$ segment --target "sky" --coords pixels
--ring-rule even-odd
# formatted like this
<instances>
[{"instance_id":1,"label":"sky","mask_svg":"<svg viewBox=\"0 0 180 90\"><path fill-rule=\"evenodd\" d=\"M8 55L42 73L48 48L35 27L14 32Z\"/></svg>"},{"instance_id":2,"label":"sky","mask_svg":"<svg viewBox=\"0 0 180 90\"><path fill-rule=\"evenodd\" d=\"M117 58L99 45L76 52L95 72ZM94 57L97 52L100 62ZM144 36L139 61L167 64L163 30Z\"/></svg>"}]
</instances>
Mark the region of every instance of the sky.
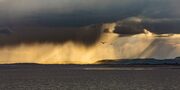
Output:
<instances>
[{"instance_id":1,"label":"sky","mask_svg":"<svg viewBox=\"0 0 180 90\"><path fill-rule=\"evenodd\" d=\"M151 21L158 19L159 22L147 22L150 27L157 28L156 30L153 30L153 32L162 33L180 33L180 30L176 30L179 28L180 19L179 0L97 0L90 0L86 1L82 0L0 0L0 26L3 27L18 26L16 25L23 26L31 26L54 27L78 27L85 26L93 24L97 24L102 23L119 21L132 17L139 17L144 18L149 20L152 19ZM172 30L168 30L172 28L174 28ZM164 22L160 22L161 20ZM165 21L162 20L166 19ZM166 29L164 30L161 29Z\"/></svg>"},{"instance_id":2,"label":"sky","mask_svg":"<svg viewBox=\"0 0 180 90\"><path fill-rule=\"evenodd\" d=\"M140 58L154 58L161 59L174 58L178 56L180 52L180 17L179 0L0 0L0 63L38 63L53 64L51 63L60 64L67 64L71 63L82 64L93 63L99 60L109 59Z\"/></svg>"}]
</instances>

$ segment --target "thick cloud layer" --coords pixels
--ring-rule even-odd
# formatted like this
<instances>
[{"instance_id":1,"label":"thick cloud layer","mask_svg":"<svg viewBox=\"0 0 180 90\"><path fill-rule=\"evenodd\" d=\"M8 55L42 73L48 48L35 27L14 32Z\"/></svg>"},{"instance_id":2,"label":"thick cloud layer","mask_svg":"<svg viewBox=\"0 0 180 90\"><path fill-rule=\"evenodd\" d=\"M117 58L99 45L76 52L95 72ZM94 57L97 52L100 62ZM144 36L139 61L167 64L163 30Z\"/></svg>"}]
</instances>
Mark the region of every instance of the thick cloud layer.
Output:
<instances>
[{"instance_id":1,"label":"thick cloud layer","mask_svg":"<svg viewBox=\"0 0 180 90\"><path fill-rule=\"evenodd\" d=\"M22 44L26 44L43 43L48 43L59 44L63 44L67 42L71 42L81 44L88 46L95 44L99 39L101 36L102 32L101 25L95 25L97 26L93 26L78 28L70 28L46 27L20 27L4 28L0 29L0 46L10 46Z\"/></svg>"},{"instance_id":2,"label":"thick cloud layer","mask_svg":"<svg viewBox=\"0 0 180 90\"><path fill-rule=\"evenodd\" d=\"M126 19L126 18L140 16L155 19L162 19L166 18L171 19L176 19L180 18L179 1L177 0L112 0L92 0L88 1L80 0L1 0L0 3L0 25L3 26L30 26L55 27L64 26L68 27L81 26L85 26L91 24L93 24L116 21ZM165 33L171 33L172 30L155 30L152 32ZM162 26L157 26L158 28L163 26L168 24L170 28L171 27L174 27L176 23L172 22L173 23L166 23ZM180 31L178 30L173 30L172 34L173 33L180 33Z\"/></svg>"},{"instance_id":3,"label":"thick cloud layer","mask_svg":"<svg viewBox=\"0 0 180 90\"><path fill-rule=\"evenodd\" d=\"M157 19L138 17L132 17L118 21L110 23L97 24L91 25L84 27L71 27L65 28L61 27L57 27L37 26L15 26L0 28L0 46L10 46L24 44L44 43L63 44L67 42L72 42L77 44L81 44L87 46L91 46L97 44L100 38L104 37L103 34L106 33L112 33L116 34L121 37L124 36L130 36L143 33L146 34L151 33L151 32L155 34L165 34L163 33L170 35L176 34L180 27L179 25L180 21L179 19L171 19L167 18L161 19Z\"/></svg>"}]
</instances>

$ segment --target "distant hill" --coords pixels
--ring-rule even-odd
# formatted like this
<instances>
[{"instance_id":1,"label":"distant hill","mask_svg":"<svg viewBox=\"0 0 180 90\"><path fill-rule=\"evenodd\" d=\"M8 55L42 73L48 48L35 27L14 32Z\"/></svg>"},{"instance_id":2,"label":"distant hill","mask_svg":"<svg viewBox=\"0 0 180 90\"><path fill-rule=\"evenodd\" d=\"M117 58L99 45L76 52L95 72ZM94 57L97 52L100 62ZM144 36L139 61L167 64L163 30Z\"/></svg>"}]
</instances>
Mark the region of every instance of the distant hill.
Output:
<instances>
[{"instance_id":1,"label":"distant hill","mask_svg":"<svg viewBox=\"0 0 180 90\"><path fill-rule=\"evenodd\" d=\"M178 58L170 59L165 59L163 60L151 58L143 59L127 59L113 60L102 60L96 63L103 64L112 64L127 65L180 65L180 57L176 57Z\"/></svg>"}]
</instances>

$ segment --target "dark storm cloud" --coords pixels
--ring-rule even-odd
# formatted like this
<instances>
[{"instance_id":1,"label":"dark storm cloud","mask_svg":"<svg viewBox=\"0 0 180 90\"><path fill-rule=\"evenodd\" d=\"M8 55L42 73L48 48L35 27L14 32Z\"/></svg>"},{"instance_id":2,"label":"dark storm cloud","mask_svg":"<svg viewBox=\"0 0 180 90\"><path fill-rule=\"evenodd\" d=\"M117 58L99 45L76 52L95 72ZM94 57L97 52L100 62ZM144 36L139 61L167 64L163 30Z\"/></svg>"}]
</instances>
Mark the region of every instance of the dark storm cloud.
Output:
<instances>
[{"instance_id":1,"label":"dark storm cloud","mask_svg":"<svg viewBox=\"0 0 180 90\"><path fill-rule=\"evenodd\" d=\"M15 22L15 23L24 24L25 21L27 25L28 24L34 24L50 26L78 26L104 22L115 21L121 18L137 15L141 10L137 10L142 7L143 7L142 4L145 1L141 0L135 0L131 1L125 0L113 0L115 1L109 0L93 0L89 1L79 0L55 0L51 1L47 0L5 0L0 2L0 7L1 7L0 11L2 12L1 15L3 21L11 24ZM126 9L127 10L129 11L127 13ZM138 5L138 4L140 4L142 5Z\"/></svg>"},{"instance_id":2,"label":"dark storm cloud","mask_svg":"<svg viewBox=\"0 0 180 90\"><path fill-rule=\"evenodd\" d=\"M0 15L2 20L1 21L12 24L13 23L26 24L46 25L47 26L78 26L92 24L105 22L121 20L122 19L134 16L144 16L156 18L165 18L169 17L173 18L175 17L179 17L180 13L179 15L178 5L175 3L180 1L176 0L112 0L92 0L88 1L80 0L1 0L0 3L0 10L1 14Z\"/></svg>"},{"instance_id":3,"label":"dark storm cloud","mask_svg":"<svg viewBox=\"0 0 180 90\"><path fill-rule=\"evenodd\" d=\"M1 11L0 18L0 24L3 25L24 25L41 26L49 26L53 27L62 26L70 27L79 26L85 26L85 25L101 23L122 20L129 17L137 16L141 16L151 18L180 18L180 12L178 2L180 1L176 0L97 0L92 0L88 1L80 0L1 0L0 3L0 13Z\"/></svg>"},{"instance_id":4,"label":"dark storm cloud","mask_svg":"<svg viewBox=\"0 0 180 90\"><path fill-rule=\"evenodd\" d=\"M80 28L61 28L57 27L53 28L47 27L16 27L10 28L14 31L12 33L9 29L3 28L5 29L0 29L0 46L12 46L22 44L27 44L42 43L47 44L45 43L59 44L57 43L63 44L67 42L71 42L81 44L83 44L87 46L90 46L94 44L98 41L101 36L101 30L99 26L93 26L93 28L86 27Z\"/></svg>"},{"instance_id":5,"label":"dark storm cloud","mask_svg":"<svg viewBox=\"0 0 180 90\"><path fill-rule=\"evenodd\" d=\"M151 17L166 17L175 16L174 14L175 12L171 9L175 9L174 8L170 6L174 5L169 3L170 0L132 0L102 0L93 0L89 1L79 0L50 0L52 1L46 0L1 0L0 5L1 16L5 18L11 19L10 22L13 19L23 19L26 21L33 21L38 23L39 25L40 21L42 24L43 22L48 24L53 22L54 20L54 23L67 24L74 24L79 23L81 26L83 22L84 23L86 24L93 23L115 21L119 19L123 19L129 17L140 15L143 15ZM62 22L67 21L64 23Z\"/></svg>"},{"instance_id":6,"label":"dark storm cloud","mask_svg":"<svg viewBox=\"0 0 180 90\"><path fill-rule=\"evenodd\" d=\"M7 43L9 44L13 44L25 42L27 43L32 42L65 42L69 41L82 42L86 44L92 44L96 42L101 35L101 30L93 27L87 30L85 29L81 29L73 28L69 29L59 28L62 27L79 27L94 24L109 22L121 21L125 20L130 17L143 17L143 21L138 23L134 23L130 21L124 24L120 27L116 27L118 33L131 33L129 34L136 33L141 33L145 27L146 28L153 32L158 33L180 33L179 20L180 17L179 2L178 0L87 0L28 0L0 0L0 27L4 28L5 27L11 28L14 33L8 36L6 35L1 36L1 44ZM2 30L2 33L9 30Z\"/></svg>"},{"instance_id":7,"label":"dark storm cloud","mask_svg":"<svg viewBox=\"0 0 180 90\"><path fill-rule=\"evenodd\" d=\"M8 35L12 34L12 30L8 28L0 28L0 35Z\"/></svg>"}]
</instances>

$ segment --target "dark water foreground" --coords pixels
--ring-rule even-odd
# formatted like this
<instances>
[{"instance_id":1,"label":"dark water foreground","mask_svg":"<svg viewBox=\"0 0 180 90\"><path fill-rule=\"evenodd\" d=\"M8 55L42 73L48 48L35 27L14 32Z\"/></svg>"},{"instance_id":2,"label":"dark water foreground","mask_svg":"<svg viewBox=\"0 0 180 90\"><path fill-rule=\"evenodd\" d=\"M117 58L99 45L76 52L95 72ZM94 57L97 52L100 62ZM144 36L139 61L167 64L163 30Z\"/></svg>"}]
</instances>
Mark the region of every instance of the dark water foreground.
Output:
<instances>
[{"instance_id":1,"label":"dark water foreground","mask_svg":"<svg viewBox=\"0 0 180 90\"><path fill-rule=\"evenodd\" d=\"M159 65L153 66L141 66L143 65L137 66L139 65L133 66L122 66L100 65L82 65L84 66L78 65L0 65L0 90L180 90L180 66L157 66Z\"/></svg>"}]
</instances>

